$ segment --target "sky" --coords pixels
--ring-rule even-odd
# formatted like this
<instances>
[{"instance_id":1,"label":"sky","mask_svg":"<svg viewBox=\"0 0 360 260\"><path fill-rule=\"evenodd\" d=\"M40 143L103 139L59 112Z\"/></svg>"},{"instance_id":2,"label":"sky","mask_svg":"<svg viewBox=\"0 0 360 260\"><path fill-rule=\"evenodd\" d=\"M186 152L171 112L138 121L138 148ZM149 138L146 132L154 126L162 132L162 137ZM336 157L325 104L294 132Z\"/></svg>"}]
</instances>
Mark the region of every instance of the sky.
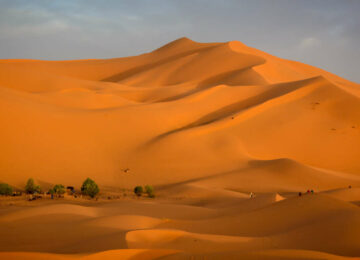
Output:
<instances>
[{"instance_id":1,"label":"sky","mask_svg":"<svg viewBox=\"0 0 360 260\"><path fill-rule=\"evenodd\" d=\"M0 0L0 59L17 58L55 60L101 58L110 58L136 55L153 50L171 41L184 36L198 42L223 42L237 40L251 46L283 58L300 61L326 70L353 81L360 83L360 0L217 0Z\"/></svg>"}]
</instances>

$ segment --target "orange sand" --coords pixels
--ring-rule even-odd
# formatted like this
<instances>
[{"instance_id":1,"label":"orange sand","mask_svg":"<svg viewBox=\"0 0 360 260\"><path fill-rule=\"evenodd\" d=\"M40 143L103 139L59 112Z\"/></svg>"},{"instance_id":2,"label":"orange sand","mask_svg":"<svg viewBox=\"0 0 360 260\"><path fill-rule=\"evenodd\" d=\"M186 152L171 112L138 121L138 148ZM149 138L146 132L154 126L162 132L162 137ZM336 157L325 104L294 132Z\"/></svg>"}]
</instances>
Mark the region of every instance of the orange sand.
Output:
<instances>
[{"instance_id":1,"label":"orange sand","mask_svg":"<svg viewBox=\"0 0 360 260\"><path fill-rule=\"evenodd\" d=\"M0 181L21 189L30 176L44 187L57 183L79 187L86 176L94 179L103 191L117 192L121 189L131 189L136 185L154 184L157 196L154 200L129 199L117 201L93 203L73 200L34 203L26 202L10 206L0 203L0 259L112 259L116 257L124 259L182 259L193 256L214 259L340 259L360 256L360 137L360 86L315 67L278 58L235 41L224 43L198 43L182 37L150 53L132 57L101 60L55 61L19 60L0 60ZM315 193L298 197L297 192L314 189ZM254 192L256 197L250 198L250 192Z\"/></svg>"}]
</instances>

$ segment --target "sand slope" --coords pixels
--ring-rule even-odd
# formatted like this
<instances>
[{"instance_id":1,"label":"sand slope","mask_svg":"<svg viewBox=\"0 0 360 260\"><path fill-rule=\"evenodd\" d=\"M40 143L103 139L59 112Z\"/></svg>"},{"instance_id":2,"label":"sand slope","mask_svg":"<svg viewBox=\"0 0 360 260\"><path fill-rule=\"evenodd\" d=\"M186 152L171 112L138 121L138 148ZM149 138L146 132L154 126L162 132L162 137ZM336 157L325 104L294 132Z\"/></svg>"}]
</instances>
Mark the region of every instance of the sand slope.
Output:
<instances>
[{"instance_id":1,"label":"sand slope","mask_svg":"<svg viewBox=\"0 0 360 260\"><path fill-rule=\"evenodd\" d=\"M30 202L14 207L2 208L0 223L0 255L6 259L86 259L112 259L119 257L126 259L155 259L166 256L170 259L185 259L191 257L208 257L212 259L222 259L223 257L247 259L312 259L345 259L340 256L354 257L359 256L360 210L357 205L322 194L307 194L299 197L295 194L288 193L286 198L277 194L259 195L255 198L243 197L242 202L230 203L234 201L224 198L224 204L199 205L205 199L195 195L192 202L197 201L199 206L187 206L187 200L156 199L151 201L141 200L96 203L80 206L73 201L55 201L50 205L35 206ZM71 212L66 212L66 209L75 209ZM22 218L14 218L15 214Z\"/></svg>"},{"instance_id":2,"label":"sand slope","mask_svg":"<svg viewBox=\"0 0 360 260\"><path fill-rule=\"evenodd\" d=\"M0 170L0 179L20 187L29 175L46 183L62 182L78 185L84 177L91 176L103 185L121 184L130 187L139 182L161 184L187 180L239 169L246 171L248 162L255 160L269 160L288 158L301 164L344 173L335 175L324 186L317 182L318 188L333 188L337 185L358 181L352 175L358 174L360 168L359 157L360 102L357 93L358 85L316 68L278 58L246 46L238 42L218 43L196 43L184 37L154 51L140 56L105 60L60 61L10 60L0 60L0 119L3 125L0 134L2 144ZM292 184L280 178L276 188ZM123 168L131 168L131 174L123 174Z\"/></svg>"},{"instance_id":3,"label":"sand slope","mask_svg":"<svg viewBox=\"0 0 360 260\"><path fill-rule=\"evenodd\" d=\"M323 70L304 64L279 58L234 41L225 43L198 43L186 38L181 38L153 51L138 56L100 60L54 61L24 60L0 60L0 180L22 190L27 179L31 176L45 188L57 183L79 187L85 178L90 177L98 183L102 191L118 192L122 189L132 189L136 185L154 184L157 192L156 201L128 200L120 202L95 204L70 201L62 203L42 202L33 207L26 204L10 208L2 206L0 213L0 250L5 258L47 258L46 253L57 253L58 259L77 258L89 253L88 258L114 257L151 259L162 256L172 259L201 256L212 258L274 259L309 258L315 259L359 256L360 215L358 206L360 199L360 86ZM315 195L296 195L314 189ZM53 229L60 232L54 236Z\"/></svg>"}]
</instances>

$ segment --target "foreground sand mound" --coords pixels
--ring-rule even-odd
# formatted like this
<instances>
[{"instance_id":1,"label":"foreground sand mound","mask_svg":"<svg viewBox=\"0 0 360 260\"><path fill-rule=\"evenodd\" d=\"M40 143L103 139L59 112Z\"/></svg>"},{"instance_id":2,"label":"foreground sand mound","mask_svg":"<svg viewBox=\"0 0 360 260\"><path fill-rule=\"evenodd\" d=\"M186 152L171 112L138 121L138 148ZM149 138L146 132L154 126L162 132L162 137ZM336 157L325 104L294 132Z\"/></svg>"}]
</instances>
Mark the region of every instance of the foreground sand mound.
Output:
<instances>
[{"instance_id":1,"label":"foreground sand mound","mask_svg":"<svg viewBox=\"0 0 360 260\"><path fill-rule=\"evenodd\" d=\"M197 252L220 251L225 251L240 250L245 248L248 250L252 249L251 243L254 239L250 237L223 236L219 235L200 234L192 233L176 230L141 230L137 231L132 231L127 233L126 238L127 244L129 248L164 248L175 249L183 251Z\"/></svg>"},{"instance_id":2,"label":"foreground sand mound","mask_svg":"<svg viewBox=\"0 0 360 260\"><path fill-rule=\"evenodd\" d=\"M300 256L304 259L317 259L327 255L320 252L330 253L329 257L336 259L336 255L359 256L360 212L359 206L321 194L306 194L300 197L292 193L285 194L288 198L276 201L281 195L272 193L270 194L258 194L252 198L244 198L239 202L235 202L231 196L223 197L224 203L204 203L204 197L193 198L193 203L201 206L188 206L188 200L168 200L156 199L151 203L139 200L102 203L97 204L93 203L91 207L75 205L76 201L71 201L67 204L36 206L29 202L25 205L5 208L1 208L0 235L0 256L6 259L34 259L50 257L57 259L72 259L86 257L90 259L111 259L117 257L128 259L154 259L162 256L174 254L170 259L181 259L192 256L205 257L216 259L227 256L231 258L251 259L262 258L262 254L267 259L295 259ZM87 214L85 208L97 214ZM28 214L37 210L39 214ZM287 250L272 251L279 248ZM74 212L65 212L70 208ZM60 212L62 207L65 213ZM13 218L17 215L23 217Z\"/></svg>"},{"instance_id":3,"label":"foreground sand mound","mask_svg":"<svg viewBox=\"0 0 360 260\"><path fill-rule=\"evenodd\" d=\"M97 253L88 255L69 255L49 254L45 253L15 252L1 252L0 255L2 258L11 260L14 259L18 259L31 260L35 259L40 260L52 259L57 260L82 259L92 260L99 259L134 259L143 259L147 260L156 259L167 255L176 254L178 251L170 250L157 250L135 249L124 249L120 250L111 250Z\"/></svg>"},{"instance_id":4,"label":"foreground sand mound","mask_svg":"<svg viewBox=\"0 0 360 260\"><path fill-rule=\"evenodd\" d=\"M96 226L113 228L125 230L142 229L151 228L161 223L163 221L162 220L145 216L131 215L116 215L118 216L114 216L99 218L90 222L88 222L92 225L96 225Z\"/></svg>"},{"instance_id":5,"label":"foreground sand mound","mask_svg":"<svg viewBox=\"0 0 360 260\"><path fill-rule=\"evenodd\" d=\"M163 257L162 259L169 259L173 260L191 258L201 258L201 257L212 260L217 259L237 259L256 260L260 259L269 260L303 260L307 259L316 260L321 260L325 259L334 260L342 260L357 259L350 257L346 257L330 254L320 252L305 250L261 250L263 251L247 252L214 252L202 254L190 253L180 253L168 256Z\"/></svg>"},{"instance_id":6,"label":"foreground sand mound","mask_svg":"<svg viewBox=\"0 0 360 260\"><path fill-rule=\"evenodd\" d=\"M238 214L232 217L230 212L225 216L212 219L205 219L198 221L172 221L162 225L164 227L172 227L177 229L158 229L130 231L126 235L126 241L129 248L163 248L195 253L237 251L254 251L275 248L301 249L327 252L352 256L359 255L359 244L356 238L360 233L360 210L357 206L325 196L309 194L280 201L250 212ZM311 258L311 252L304 252L304 259ZM296 253L289 251L285 254L295 258ZM197 233L183 231L184 229L199 232ZM332 238L341 237L341 241ZM274 257L278 255L273 251ZM329 231L328 227L332 227Z\"/></svg>"},{"instance_id":7,"label":"foreground sand mound","mask_svg":"<svg viewBox=\"0 0 360 260\"><path fill-rule=\"evenodd\" d=\"M95 217L99 216L97 209L90 207L86 207L78 205L60 204L55 205L49 205L41 207L32 208L28 208L23 210L19 212L19 211L12 212L8 214L0 216L0 222L18 221L19 220L45 215L77 215L87 217Z\"/></svg>"}]
</instances>

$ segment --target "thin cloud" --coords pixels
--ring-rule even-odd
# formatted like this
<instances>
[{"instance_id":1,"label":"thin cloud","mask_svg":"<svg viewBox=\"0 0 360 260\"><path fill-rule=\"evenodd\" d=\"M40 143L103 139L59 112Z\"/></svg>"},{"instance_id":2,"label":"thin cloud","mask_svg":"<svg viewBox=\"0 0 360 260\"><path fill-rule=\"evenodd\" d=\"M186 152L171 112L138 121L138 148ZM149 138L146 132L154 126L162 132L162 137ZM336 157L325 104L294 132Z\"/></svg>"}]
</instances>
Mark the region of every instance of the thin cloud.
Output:
<instances>
[{"instance_id":1,"label":"thin cloud","mask_svg":"<svg viewBox=\"0 0 360 260\"><path fill-rule=\"evenodd\" d=\"M321 41L318 39L314 37L307 37L303 39L302 39L299 45L299 46L300 49L304 49L318 47L321 45Z\"/></svg>"}]
</instances>

